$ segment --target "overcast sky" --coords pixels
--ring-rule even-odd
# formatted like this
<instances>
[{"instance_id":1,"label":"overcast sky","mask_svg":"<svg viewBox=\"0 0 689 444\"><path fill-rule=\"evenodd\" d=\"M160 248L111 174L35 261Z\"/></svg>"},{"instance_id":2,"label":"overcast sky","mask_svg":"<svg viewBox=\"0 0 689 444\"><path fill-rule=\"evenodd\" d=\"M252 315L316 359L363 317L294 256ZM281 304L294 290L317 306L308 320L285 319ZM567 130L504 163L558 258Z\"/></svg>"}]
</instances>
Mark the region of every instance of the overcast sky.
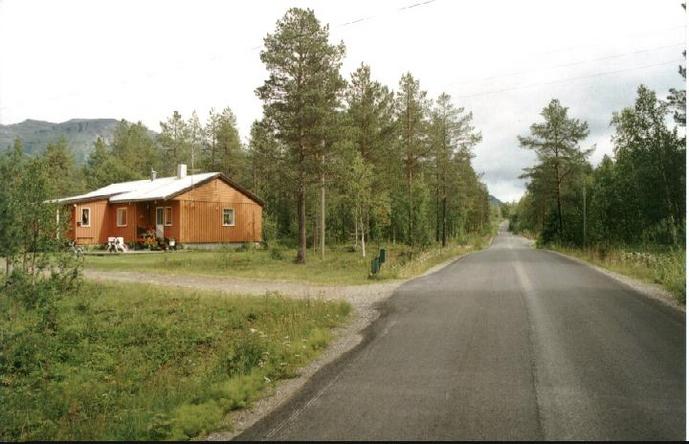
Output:
<instances>
[{"instance_id":1,"label":"overcast sky","mask_svg":"<svg viewBox=\"0 0 689 444\"><path fill-rule=\"evenodd\" d=\"M154 130L176 109L187 118L195 109L203 120L211 108L231 107L237 116L240 132L245 141L252 121L261 117L261 104L254 92L267 76L259 57L263 37L274 30L275 22L292 6L313 8L321 22L330 24L332 41L342 40L348 49L341 72L346 78L363 61L371 66L373 77L395 90L401 75L409 70L433 98L446 90L457 104L473 112L476 127L483 133L483 141L476 148L475 169L483 173L490 192L502 200L518 199L525 186L516 176L533 161L532 154L518 147L516 136L525 133L551 98L559 98L572 115L588 122L592 133L584 145L597 145L594 162L611 151L609 122L612 112L633 103L637 86L643 82L665 98L670 87L683 87L677 69L686 40L686 17L678 1L661 0L495 1L476 0L302 1L70 1L0 0L0 124L13 124L28 118L58 122L74 118L119 118L142 122Z\"/></svg>"}]
</instances>

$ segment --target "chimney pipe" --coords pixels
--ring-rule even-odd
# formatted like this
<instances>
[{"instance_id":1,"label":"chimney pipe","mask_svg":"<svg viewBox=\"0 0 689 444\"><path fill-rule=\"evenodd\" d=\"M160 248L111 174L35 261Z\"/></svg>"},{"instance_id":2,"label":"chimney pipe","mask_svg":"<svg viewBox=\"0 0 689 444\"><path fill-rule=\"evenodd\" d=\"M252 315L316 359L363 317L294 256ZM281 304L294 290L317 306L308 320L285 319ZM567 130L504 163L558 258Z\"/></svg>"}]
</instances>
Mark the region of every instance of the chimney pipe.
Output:
<instances>
[{"instance_id":1,"label":"chimney pipe","mask_svg":"<svg viewBox=\"0 0 689 444\"><path fill-rule=\"evenodd\" d=\"M155 170L151 169L150 176L150 180L152 181L156 180L157 176L157 172Z\"/></svg>"},{"instance_id":2,"label":"chimney pipe","mask_svg":"<svg viewBox=\"0 0 689 444\"><path fill-rule=\"evenodd\" d=\"M182 179L186 177L187 175L187 165L185 164L178 164L177 169L177 177L178 179Z\"/></svg>"}]
</instances>

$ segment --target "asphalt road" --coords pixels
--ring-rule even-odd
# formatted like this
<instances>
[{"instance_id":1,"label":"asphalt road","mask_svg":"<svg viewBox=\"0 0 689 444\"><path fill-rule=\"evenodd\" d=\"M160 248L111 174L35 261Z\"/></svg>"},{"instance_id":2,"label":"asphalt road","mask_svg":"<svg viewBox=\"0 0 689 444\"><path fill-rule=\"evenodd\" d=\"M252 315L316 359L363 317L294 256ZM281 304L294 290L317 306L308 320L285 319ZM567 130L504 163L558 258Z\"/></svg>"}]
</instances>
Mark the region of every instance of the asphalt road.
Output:
<instances>
[{"instance_id":1,"label":"asphalt road","mask_svg":"<svg viewBox=\"0 0 689 444\"><path fill-rule=\"evenodd\" d=\"M331 365L324 368L290 401L236 438L244 440L463 440L467 439L526 440L561 439L684 440L685 432L685 314L638 293L599 272L555 254L530 248L526 240L502 231L488 250L465 257L435 273L406 283L381 307L381 317L367 329L363 343Z\"/></svg>"}]
</instances>

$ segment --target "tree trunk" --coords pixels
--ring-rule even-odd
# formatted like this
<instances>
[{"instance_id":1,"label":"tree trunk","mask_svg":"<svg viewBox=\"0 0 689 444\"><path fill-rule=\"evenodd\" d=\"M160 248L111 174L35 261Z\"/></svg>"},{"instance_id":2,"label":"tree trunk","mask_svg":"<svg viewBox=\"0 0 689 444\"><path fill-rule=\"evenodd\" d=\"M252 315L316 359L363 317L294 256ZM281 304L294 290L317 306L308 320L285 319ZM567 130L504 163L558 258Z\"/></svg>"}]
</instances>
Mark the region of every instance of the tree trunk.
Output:
<instances>
[{"instance_id":1,"label":"tree trunk","mask_svg":"<svg viewBox=\"0 0 689 444\"><path fill-rule=\"evenodd\" d=\"M447 197L446 194L445 196L444 194L442 201L442 245L444 248L447 244L446 221Z\"/></svg>"},{"instance_id":2,"label":"tree trunk","mask_svg":"<svg viewBox=\"0 0 689 444\"><path fill-rule=\"evenodd\" d=\"M435 213L436 224L435 231L435 239L436 243L440 242L440 236L441 226L440 213L439 194L440 194L438 185L436 185L436 190Z\"/></svg>"},{"instance_id":3,"label":"tree trunk","mask_svg":"<svg viewBox=\"0 0 689 444\"><path fill-rule=\"evenodd\" d=\"M361 228L361 237L362 253L362 257L366 257L365 237L365 231L363 221L363 216L361 219L362 230Z\"/></svg>"},{"instance_id":4,"label":"tree trunk","mask_svg":"<svg viewBox=\"0 0 689 444\"><path fill-rule=\"evenodd\" d=\"M298 201L299 235L299 245L297 255L295 259L295 263L300 264L305 264L305 252L307 247L306 236L306 207L305 203L306 197L306 191L303 176L299 188Z\"/></svg>"},{"instance_id":5,"label":"tree trunk","mask_svg":"<svg viewBox=\"0 0 689 444\"><path fill-rule=\"evenodd\" d=\"M355 208L354 218L355 226L355 237L354 235L355 240L354 245L354 249L356 250L359 241L358 226L358 209Z\"/></svg>"},{"instance_id":6,"label":"tree trunk","mask_svg":"<svg viewBox=\"0 0 689 444\"><path fill-rule=\"evenodd\" d=\"M325 187L325 173L321 172L320 204L320 251L321 259L325 258L324 257L325 241L325 214L326 210Z\"/></svg>"},{"instance_id":7,"label":"tree trunk","mask_svg":"<svg viewBox=\"0 0 689 444\"><path fill-rule=\"evenodd\" d=\"M557 199L558 217L558 223L560 239L561 241L563 234L563 222L562 217L561 194L561 182L558 165L555 166L557 187L556 192Z\"/></svg>"},{"instance_id":8,"label":"tree trunk","mask_svg":"<svg viewBox=\"0 0 689 444\"><path fill-rule=\"evenodd\" d=\"M408 200L409 198L408 207L408 242L413 245L413 201L413 194L412 183L413 181L411 169L410 169L407 176L408 184Z\"/></svg>"}]
</instances>

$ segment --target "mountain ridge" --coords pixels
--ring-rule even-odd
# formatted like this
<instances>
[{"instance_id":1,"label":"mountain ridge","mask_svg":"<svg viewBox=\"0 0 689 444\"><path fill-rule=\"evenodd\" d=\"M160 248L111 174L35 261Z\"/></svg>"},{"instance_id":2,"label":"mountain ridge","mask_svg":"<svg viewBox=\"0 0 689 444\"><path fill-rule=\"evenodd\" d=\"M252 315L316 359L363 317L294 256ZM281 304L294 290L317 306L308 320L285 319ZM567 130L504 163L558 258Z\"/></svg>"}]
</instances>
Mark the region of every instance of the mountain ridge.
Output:
<instances>
[{"instance_id":1,"label":"mountain ridge","mask_svg":"<svg viewBox=\"0 0 689 444\"><path fill-rule=\"evenodd\" d=\"M58 123L34 119L26 119L22 122L6 125L0 124L0 152L10 148L17 137L21 138L26 154L41 154L46 148L48 144L57 142L64 137L74 154L76 162L80 164L86 162L97 138L101 137L107 142L111 142L115 129L119 123L119 119L105 118L90 119L84 118L74 118Z\"/></svg>"}]
</instances>

